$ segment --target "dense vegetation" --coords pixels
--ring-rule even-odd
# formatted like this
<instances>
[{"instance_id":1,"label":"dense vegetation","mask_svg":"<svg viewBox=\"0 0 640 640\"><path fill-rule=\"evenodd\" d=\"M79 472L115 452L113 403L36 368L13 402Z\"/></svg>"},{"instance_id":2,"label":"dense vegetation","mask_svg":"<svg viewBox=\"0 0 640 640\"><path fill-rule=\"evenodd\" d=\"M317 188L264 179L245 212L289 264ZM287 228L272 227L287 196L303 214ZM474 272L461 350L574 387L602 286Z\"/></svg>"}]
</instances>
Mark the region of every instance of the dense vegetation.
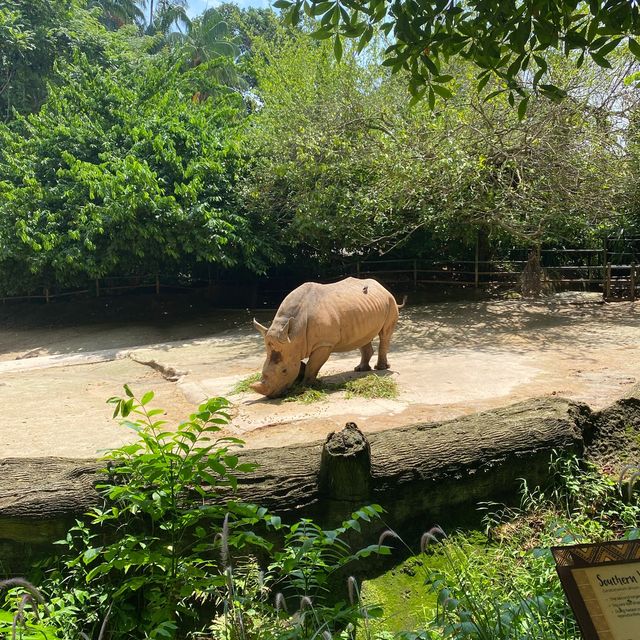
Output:
<instances>
[{"instance_id":1,"label":"dense vegetation","mask_svg":"<svg viewBox=\"0 0 640 640\"><path fill-rule=\"evenodd\" d=\"M368 255L461 257L482 237L483 251L501 253L515 246L536 250L545 245L589 246L605 233L639 232L640 137L638 3L499 3L483 0L472 17L453 3L422 3L350 2L350 11L333 2L279 2L290 19L284 26L273 11L221 6L190 20L183 0L0 0L0 295L54 287L76 287L106 276L166 272L189 276L211 265L262 274L279 265L323 264ZM61 556L38 577L42 592L20 578L0 583L8 595L0 614L0 636L22 630L22 637L162 638L195 636L225 639L386 639L487 638L578 638L546 550L551 543L639 535L637 494L625 499L613 479L573 459L555 461L551 494L524 488L522 508L516 512L488 510L486 538L450 537L435 527L409 546L415 553L406 570L419 575L424 617L408 626L393 623L387 595L365 587L349 574L356 562L373 554L388 554L400 543L396 532L385 532L376 544L354 551L347 541L381 515L379 506L364 506L329 532L308 519L288 525L262 507L233 500L237 476L251 469L233 453L240 441L215 439L220 426L228 421L226 400L213 398L179 426L166 429L149 393L137 400L127 387L125 398L112 398L115 410L141 438L111 453L101 492L105 501L68 532ZM47 604L44 620L35 613Z\"/></svg>"},{"instance_id":2,"label":"dense vegetation","mask_svg":"<svg viewBox=\"0 0 640 640\"><path fill-rule=\"evenodd\" d=\"M309 38L314 25L283 26L274 12L223 5L190 21L183 2L138 3L127 0L0 0L0 253L0 294L22 293L46 288L83 286L97 278L113 275L168 273L189 276L213 266L263 273L284 264L318 264L370 255L460 258L472 251L478 237L487 256L516 247L535 249L545 245L588 246L605 233L637 230L638 136L637 62L634 45L609 50L605 69L594 53L575 66L577 51L566 56L547 46L544 69L535 82L557 87L568 98L555 102L542 92L529 91L518 109L509 104L509 78L487 76L478 93L476 62L459 56L440 61L440 75L432 90L440 99L413 103L406 89L411 72L379 65L389 41L374 28L364 53L345 40L337 58L333 40ZM518 77L532 88L530 75L520 69Z\"/></svg>"}]
</instances>

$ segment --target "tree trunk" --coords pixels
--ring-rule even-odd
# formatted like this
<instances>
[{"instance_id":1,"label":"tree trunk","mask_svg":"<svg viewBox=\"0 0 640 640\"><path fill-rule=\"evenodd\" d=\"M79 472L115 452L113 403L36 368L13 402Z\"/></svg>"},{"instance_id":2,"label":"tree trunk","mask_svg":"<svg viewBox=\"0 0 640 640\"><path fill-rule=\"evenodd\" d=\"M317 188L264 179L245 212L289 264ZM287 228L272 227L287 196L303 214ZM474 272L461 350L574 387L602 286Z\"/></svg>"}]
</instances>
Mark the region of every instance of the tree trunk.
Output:
<instances>
[{"instance_id":1,"label":"tree trunk","mask_svg":"<svg viewBox=\"0 0 640 640\"><path fill-rule=\"evenodd\" d=\"M320 495L317 479L325 477L326 471L319 462L326 462L322 442L278 448L244 451L242 456L256 461L261 465L257 470L240 478L238 488L240 496L244 499L284 513L308 514L331 526L337 524L359 506L368 503L381 504L387 512L385 519L394 528L403 529L408 525L440 518L451 513L455 507L472 505L479 500L514 499L520 486L519 478L526 478L530 486L543 482L547 475L550 455L553 450L581 453L584 445L582 431L591 414L589 408L561 398L544 398L530 400L499 409L440 423L421 423L367 435L371 459L371 474L368 493L357 491L357 499L349 496L353 483L362 486L362 481L353 482L359 473L335 475L332 495ZM327 441L332 444L337 434L329 434Z\"/></svg>"},{"instance_id":2,"label":"tree trunk","mask_svg":"<svg viewBox=\"0 0 640 640\"><path fill-rule=\"evenodd\" d=\"M541 247L538 245L531 250L521 276L521 292L524 297L538 297L543 291L546 285L544 271L541 265Z\"/></svg>"}]
</instances>

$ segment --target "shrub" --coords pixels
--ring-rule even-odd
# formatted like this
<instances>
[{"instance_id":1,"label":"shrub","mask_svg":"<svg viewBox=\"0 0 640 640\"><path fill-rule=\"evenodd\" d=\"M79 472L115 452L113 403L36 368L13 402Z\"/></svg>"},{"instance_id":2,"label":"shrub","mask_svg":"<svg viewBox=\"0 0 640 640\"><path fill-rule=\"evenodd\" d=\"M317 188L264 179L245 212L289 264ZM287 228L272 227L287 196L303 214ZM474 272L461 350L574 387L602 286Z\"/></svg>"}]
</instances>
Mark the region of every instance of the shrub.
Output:
<instances>
[{"instance_id":1,"label":"shrub","mask_svg":"<svg viewBox=\"0 0 640 640\"><path fill-rule=\"evenodd\" d=\"M256 465L241 462L234 451L243 441L216 435L229 420L227 400L211 398L175 430L166 426L162 410L149 408L154 393L148 392L138 399L126 385L124 398L110 398L123 425L136 431L138 440L107 453L105 479L98 487L103 497L103 505L88 512L86 521L78 521L61 543L68 551L50 577L46 589L55 595L50 599L53 620L66 637L103 632L107 618L110 636L121 638L181 637L212 622L218 639L310 638L351 624L354 628L364 612L360 606L346 604L329 587L329 579L356 559L388 550L374 546L352 553L344 537L382 512L378 506L360 508L337 529L326 531L307 519L289 526L261 507L232 500L238 475L254 469ZM289 617L276 602L276 592L281 601L299 605L295 614ZM281 540L278 550L265 538L276 531Z\"/></svg>"}]
</instances>

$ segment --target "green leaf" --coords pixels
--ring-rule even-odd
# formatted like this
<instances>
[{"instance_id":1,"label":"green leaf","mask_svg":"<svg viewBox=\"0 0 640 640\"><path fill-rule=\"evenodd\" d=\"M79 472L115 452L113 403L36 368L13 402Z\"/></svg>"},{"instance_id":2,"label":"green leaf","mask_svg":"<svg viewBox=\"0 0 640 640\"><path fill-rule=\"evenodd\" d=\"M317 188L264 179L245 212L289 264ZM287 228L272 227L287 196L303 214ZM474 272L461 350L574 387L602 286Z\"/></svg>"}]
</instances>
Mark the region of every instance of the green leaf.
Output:
<instances>
[{"instance_id":1,"label":"green leaf","mask_svg":"<svg viewBox=\"0 0 640 640\"><path fill-rule=\"evenodd\" d=\"M147 391L143 396L140 402L143 406L147 404L153 399L155 395L153 391Z\"/></svg>"},{"instance_id":2,"label":"green leaf","mask_svg":"<svg viewBox=\"0 0 640 640\"><path fill-rule=\"evenodd\" d=\"M591 52L591 57L594 62L600 67L609 69L613 67L607 59L596 53Z\"/></svg>"},{"instance_id":3,"label":"green leaf","mask_svg":"<svg viewBox=\"0 0 640 640\"><path fill-rule=\"evenodd\" d=\"M440 96L445 99L450 99L454 94L447 88L441 85L434 84L435 85L431 85L431 87L435 93L436 93Z\"/></svg>"},{"instance_id":4,"label":"green leaf","mask_svg":"<svg viewBox=\"0 0 640 640\"><path fill-rule=\"evenodd\" d=\"M477 88L477 93L481 93L489 81L491 77L489 73L487 73L478 81Z\"/></svg>"},{"instance_id":5,"label":"green leaf","mask_svg":"<svg viewBox=\"0 0 640 640\"><path fill-rule=\"evenodd\" d=\"M529 101L529 95L521 100L518 106L518 118L521 122L523 120L526 114L527 109Z\"/></svg>"},{"instance_id":6,"label":"green leaf","mask_svg":"<svg viewBox=\"0 0 640 640\"><path fill-rule=\"evenodd\" d=\"M640 60L640 43L636 40L632 38L629 38L628 42L628 46L631 53L639 60Z\"/></svg>"},{"instance_id":7,"label":"green leaf","mask_svg":"<svg viewBox=\"0 0 640 640\"><path fill-rule=\"evenodd\" d=\"M372 27L367 27L362 35L359 40L356 50L359 54L370 41L372 37L374 32Z\"/></svg>"},{"instance_id":8,"label":"green leaf","mask_svg":"<svg viewBox=\"0 0 640 640\"><path fill-rule=\"evenodd\" d=\"M238 463L238 457L233 455L229 455L224 457L224 461L227 466L232 469L236 467Z\"/></svg>"},{"instance_id":9,"label":"green leaf","mask_svg":"<svg viewBox=\"0 0 640 640\"><path fill-rule=\"evenodd\" d=\"M554 85L550 84L544 84L540 86L541 92L554 102L559 102L563 100L566 96L567 92Z\"/></svg>"},{"instance_id":10,"label":"green leaf","mask_svg":"<svg viewBox=\"0 0 640 640\"><path fill-rule=\"evenodd\" d=\"M600 56L605 56L614 50L617 46L624 38L620 37L609 41L608 43L598 49L597 54Z\"/></svg>"},{"instance_id":11,"label":"green leaf","mask_svg":"<svg viewBox=\"0 0 640 640\"><path fill-rule=\"evenodd\" d=\"M88 564L94 560L95 558L99 556L102 550L102 547L89 547L84 553L82 557L84 564Z\"/></svg>"},{"instance_id":12,"label":"green leaf","mask_svg":"<svg viewBox=\"0 0 640 640\"><path fill-rule=\"evenodd\" d=\"M333 29L326 27L322 27L311 33L311 37L318 40L328 39L334 36Z\"/></svg>"},{"instance_id":13,"label":"green leaf","mask_svg":"<svg viewBox=\"0 0 640 640\"><path fill-rule=\"evenodd\" d=\"M483 102L487 102L491 100L493 98L505 92L507 90L503 89L499 89L489 93L484 99Z\"/></svg>"},{"instance_id":14,"label":"green leaf","mask_svg":"<svg viewBox=\"0 0 640 640\"><path fill-rule=\"evenodd\" d=\"M423 63L427 68L432 76L439 76L439 69L435 60L433 60L430 56L424 55L420 57Z\"/></svg>"},{"instance_id":15,"label":"green leaf","mask_svg":"<svg viewBox=\"0 0 640 640\"><path fill-rule=\"evenodd\" d=\"M540 69L544 72L546 72L548 68L548 65L546 59L541 56L537 55L534 54L534 59Z\"/></svg>"},{"instance_id":16,"label":"green leaf","mask_svg":"<svg viewBox=\"0 0 640 640\"><path fill-rule=\"evenodd\" d=\"M337 35L334 41L334 54L337 61L340 62L342 58L343 52L343 48L341 40L342 39L338 36Z\"/></svg>"},{"instance_id":17,"label":"green leaf","mask_svg":"<svg viewBox=\"0 0 640 640\"><path fill-rule=\"evenodd\" d=\"M454 79L452 75L448 75L444 74L446 75L438 75L431 78L432 82L441 83L447 83Z\"/></svg>"},{"instance_id":18,"label":"green leaf","mask_svg":"<svg viewBox=\"0 0 640 640\"><path fill-rule=\"evenodd\" d=\"M333 2L328 1L324 2L320 2L311 4L310 11L311 15L318 16L322 15L332 8L336 4Z\"/></svg>"}]
</instances>

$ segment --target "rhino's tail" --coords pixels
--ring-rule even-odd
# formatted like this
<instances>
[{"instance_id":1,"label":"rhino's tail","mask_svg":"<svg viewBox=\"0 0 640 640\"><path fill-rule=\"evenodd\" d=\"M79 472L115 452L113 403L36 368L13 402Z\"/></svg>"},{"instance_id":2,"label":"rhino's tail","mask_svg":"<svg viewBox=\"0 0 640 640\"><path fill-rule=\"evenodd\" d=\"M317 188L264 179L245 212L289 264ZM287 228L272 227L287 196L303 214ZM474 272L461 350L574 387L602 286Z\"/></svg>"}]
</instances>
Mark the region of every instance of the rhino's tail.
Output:
<instances>
[{"instance_id":1,"label":"rhino's tail","mask_svg":"<svg viewBox=\"0 0 640 640\"><path fill-rule=\"evenodd\" d=\"M398 309L402 309L405 305L407 301L408 297L406 294L403 297L402 303L398 305Z\"/></svg>"}]
</instances>

